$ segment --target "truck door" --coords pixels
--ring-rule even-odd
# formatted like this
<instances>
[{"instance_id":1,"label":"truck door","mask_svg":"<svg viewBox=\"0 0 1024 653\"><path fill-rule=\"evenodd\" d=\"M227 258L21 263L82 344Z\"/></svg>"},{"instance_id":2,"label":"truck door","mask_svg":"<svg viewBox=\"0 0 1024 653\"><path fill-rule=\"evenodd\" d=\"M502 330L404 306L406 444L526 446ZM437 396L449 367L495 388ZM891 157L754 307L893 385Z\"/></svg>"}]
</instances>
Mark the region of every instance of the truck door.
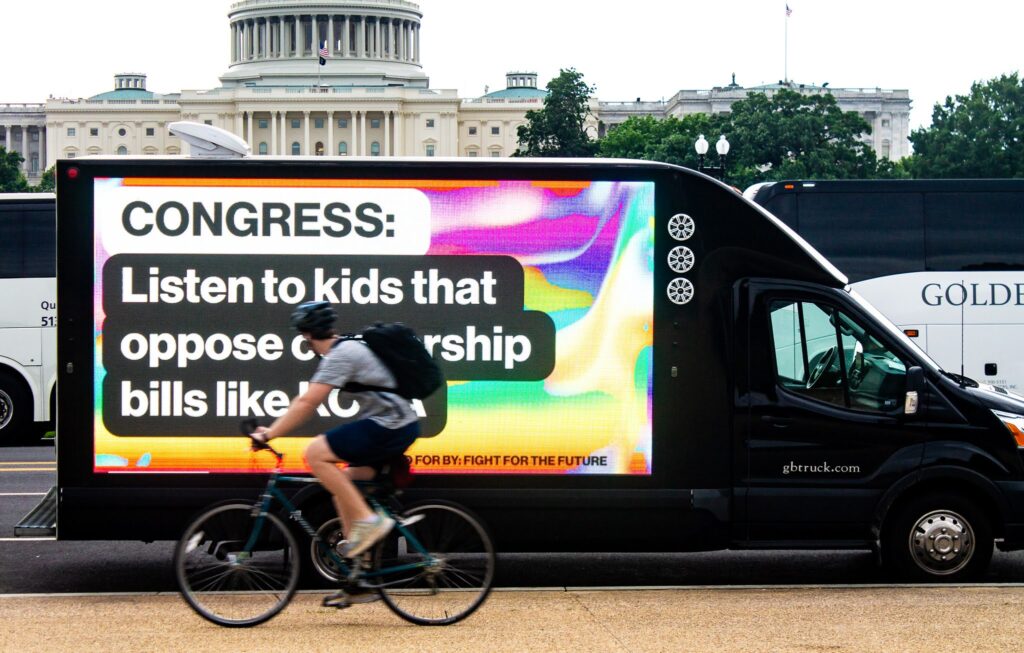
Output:
<instances>
[{"instance_id":1,"label":"truck door","mask_svg":"<svg viewBox=\"0 0 1024 653\"><path fill-rule=\"evenodd\" d=\"M862 314L844 292L800 284L750 283L747 303L749 386L746 438L741 442L747 458L746 510L749 539L758 541L791 542L824 539L864 543L868 538L872 517L880 497L890 484L920 465L924 428L903 415L908 360L897 354L868 316Z\"/></svg>"}]
</instances>

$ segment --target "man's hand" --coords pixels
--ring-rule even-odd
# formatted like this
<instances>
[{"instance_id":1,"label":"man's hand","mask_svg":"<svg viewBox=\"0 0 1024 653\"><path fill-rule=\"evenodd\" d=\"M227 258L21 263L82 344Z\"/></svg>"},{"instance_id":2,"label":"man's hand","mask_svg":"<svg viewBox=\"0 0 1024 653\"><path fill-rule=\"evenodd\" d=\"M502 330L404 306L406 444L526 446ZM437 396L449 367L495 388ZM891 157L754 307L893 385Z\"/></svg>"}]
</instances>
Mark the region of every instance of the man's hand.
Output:
<instances>
[{"instance_id":1,"label":"man's hand","mask_svg":"<svg viewBox=\"0 0 1024 653\"><path fill-rule=\"evenodd\" d=\"M259 426L249 435L253 442L251 446L251 450L255 451L259 449L259 444L267 444L272 437L270 436L268 427L263 426Z\"/></svg>"}]
</instances>

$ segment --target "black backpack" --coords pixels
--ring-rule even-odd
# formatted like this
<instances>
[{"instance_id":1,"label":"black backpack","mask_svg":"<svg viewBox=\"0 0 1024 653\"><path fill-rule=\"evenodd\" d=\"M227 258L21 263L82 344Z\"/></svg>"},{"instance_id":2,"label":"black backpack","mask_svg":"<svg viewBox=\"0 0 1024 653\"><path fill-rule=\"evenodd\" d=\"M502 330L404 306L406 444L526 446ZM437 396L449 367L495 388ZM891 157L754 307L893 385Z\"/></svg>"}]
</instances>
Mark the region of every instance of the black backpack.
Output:
<instances>
[{"instance_id":1,"label":"black backpack","mask_svg":"<svg viewBox=\"0 0 1024 653\"><path fill-rule=\"evenodd\" d=\"M344 336L341 339L357 339L365 343L389 370L396 379L397 388L389 388L353 383L346 384L343 389L350 392L370 391L382 391L393 392L409 399L422 399L427 397L439 388L445 381L442 371L413 330L402 323L377 323L364 329L361 334Z\"/></svg>"}]
</instances>

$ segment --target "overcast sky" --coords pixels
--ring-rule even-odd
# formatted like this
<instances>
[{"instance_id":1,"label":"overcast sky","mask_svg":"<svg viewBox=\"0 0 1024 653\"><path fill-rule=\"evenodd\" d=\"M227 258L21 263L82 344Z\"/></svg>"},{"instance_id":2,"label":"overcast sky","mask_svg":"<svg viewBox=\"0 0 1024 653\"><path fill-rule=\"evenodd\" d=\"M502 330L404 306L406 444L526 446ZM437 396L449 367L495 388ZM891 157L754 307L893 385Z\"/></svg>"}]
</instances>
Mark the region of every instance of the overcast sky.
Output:
<instances>
[{"instance_id":1,"label":"overcast sky","mask_svg":"<svg viewBox=\"0 0 1024 653\"><path fill-rule=\"evenodd\" d=\"M542 88L562 68L576 67L596 89L600 100L626 101L667 99L680 89L702 89L728 84L734 72L738 83L747 87L779 81L786 73L795 82L853 88L908 89L913 103L911 127L929 126L933 105L949 95L968 93L971 83L1021 69L1024 3L990 0L959 1L945 0L789 0L791 18L785 19L785 0L503 0L418 0L422 13L422 64L433 88L456 89L464 98L503 88L507 70L537 71ZM8 0L3 3L0 48L0 102L43 102L48 96L83 98L112 89L116 72L140 72L148 74L148 90L160 93L216 87L229 62L228 0Z\"/></svg>"}]
</instances>

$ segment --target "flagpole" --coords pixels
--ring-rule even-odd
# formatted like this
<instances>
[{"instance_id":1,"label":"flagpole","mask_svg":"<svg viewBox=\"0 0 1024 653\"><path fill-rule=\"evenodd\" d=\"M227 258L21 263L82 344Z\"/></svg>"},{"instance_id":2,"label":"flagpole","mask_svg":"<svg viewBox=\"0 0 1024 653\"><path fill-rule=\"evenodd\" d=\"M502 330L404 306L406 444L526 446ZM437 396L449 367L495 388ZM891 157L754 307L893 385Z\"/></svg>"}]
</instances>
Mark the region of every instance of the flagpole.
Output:
<instances>
[{"instance_id":1,"label":"flagpole","mask_svg":"<svg viewBox=\"0 0 1024 653\"><path fill-rule=\"evenodd\" d=\"M785 7L786 13L784 33L784 83L788 84L788 23L790 12L787 2Z\"/></svg>"}]
</instances>

